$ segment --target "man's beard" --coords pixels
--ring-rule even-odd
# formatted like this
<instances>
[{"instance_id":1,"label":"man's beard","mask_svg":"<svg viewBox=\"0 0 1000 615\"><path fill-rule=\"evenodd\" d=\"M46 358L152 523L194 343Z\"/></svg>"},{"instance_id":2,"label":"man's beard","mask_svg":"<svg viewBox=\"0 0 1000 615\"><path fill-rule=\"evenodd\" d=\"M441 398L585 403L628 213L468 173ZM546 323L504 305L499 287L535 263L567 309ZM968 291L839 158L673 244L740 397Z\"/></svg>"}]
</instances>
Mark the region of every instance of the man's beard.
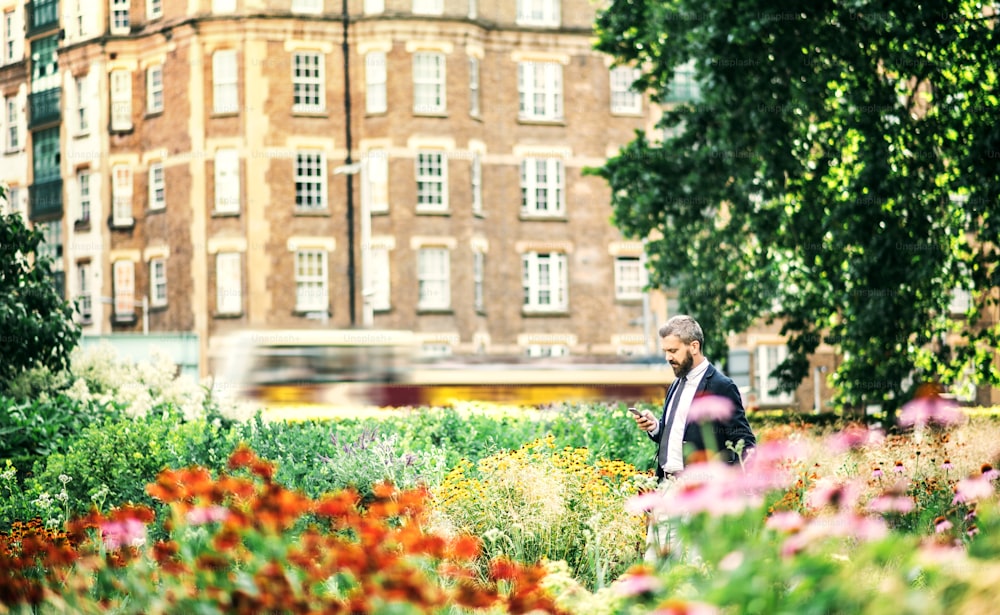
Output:
<instances>
[{"instance_id":1,"label":"man's beard","mask_svg":"<svg viewBox=\"0 0 1000 615\"><path fill-rule=\"evenodd\" d=\"M689 352L685 359L676 366L677 367L672 366L675 372L675 376L679 378L684 377L690 372L693 366L693 357Z\"/></svg>"}]
</instances>

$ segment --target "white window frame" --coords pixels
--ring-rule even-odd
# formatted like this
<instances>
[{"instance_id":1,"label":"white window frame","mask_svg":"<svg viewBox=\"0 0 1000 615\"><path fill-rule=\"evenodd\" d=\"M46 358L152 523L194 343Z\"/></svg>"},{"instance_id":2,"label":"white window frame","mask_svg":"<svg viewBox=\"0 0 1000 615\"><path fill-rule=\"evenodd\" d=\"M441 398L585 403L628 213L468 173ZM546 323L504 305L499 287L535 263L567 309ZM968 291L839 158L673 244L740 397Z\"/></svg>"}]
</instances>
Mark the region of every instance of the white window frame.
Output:
<instances>
[{"instance_id":1,"label":"white window frame","mask_svg":"<svg viewBox=\"0 0 1000 615\"><path fill-rule=\"evenodd\" d=\"M569 356L569 349L567 345L563 344L529 344L525 346L525 356L532 358L548 358Z\"/></svg>"},{"instance_id":2,"label":"white window frame","mask_svg":"<svg viewBox=\"0 0 1000 615\"><path fill-rule=\"evenodd\" d=\"M166 259L162 257L157 257L149 259L149 298L150 306L155 307L162 307L167 305L168 301L167 276Z\"/></svg>"},{"instance_id":3,"label":"white window frame","mask_svg":"<svg viewBox=\"0 0 1000 615\"><path fill-rule=\"evenodd\" d=\"M88 134L90 129L89 114L89 90L88 75L83 75L75 78L76 108L76 133L78 136Z\"/></svg>"},{"instance_id":4,"label":"white window frame","mask_svg":"<svg viewBox=\"0 0 1000 615\"><path fill-rule=\"evenodd\" d=\"M791 404L794 398L793 393L784 392L774 396L768 392L778 385L778 379L770 376L771 371L787 357L788 351L787 345L760 345L756 347L755 357L756 361L755 368L755 382L758 393L758 404Z\"/></svg>"},{"instance_id":5,"label":"white window frame","mask_svg":"<svg viewBox=\"0 0 1000 615\"><path fill-rule=\"evenodd\" d=\"M110 72L109 79L111 92L110 96L111 106L111 131L127 131L132 129L132 75L130 71L121 69L115 69Z\"/></svg>"},{"instance_id":6,"label":"white window frame","mask_svg":"<svg viewBox=\"0 0 1000 615\"><path fill-rule=\"evenodd\" d=\"M563 160L557 157L529 157L523 159L521 163L521 215L529 217L565 217L565 166Z\"/></svg>"},{"instance_id":7,"label":"white window frame","mask_svg":"<svg viewBox=\"0 0 1000 615\"><path fill-rule=\"evenodd\" d=\"M109 0L109 17L110 21L109 26L111 35L120 35L129 34L131 29L130 18L130 0Z\"/></svg>"},{"instance_id":8,"label":"white window frame","mask_svg":"<svg viewBox=\"0 0 1000 615\"><path fill-rule=\"evenodd\" d=\"M18 214L25 218L25 208L21 196L27 191L17 186L7 186L5 194L5 207L4 211L9 214Z\"/></svg>"},{"instance_id":9,"label":"white window frame","mask_svg":"<svg viewBox=\"0 0 1000 615\"><path fill-rule=\"evenodd\" d=\"M478 0L468 0L468 18L473 20L478 18Z\"/></svg>"},{"instance_id":10,"label":"white window frame","mask_svg":"<svg viewBox=\"0 0 1000 615\"><path fill-rule=\"evenodd\" d=\"M23 58L24 53L23 49L24 43L22 24L20 23L18 11L15 7L11 9L4 11L4 20L3 59L5 64L13 63Z\"/></svg>"},{"instance_id":11,"label":"white window frame","mask_svg":"<svg viewBox=\"0 0 1000 615\"><path fill-rule=\"evenodd\" d=\"M239 151L232 148L223 148L215 151L214 162L214 213L225 214L238 214L241 210L241 181Z\"/></svg>"},{"instance_id":12,"label":"white window frame","mask_svg":"<svg viewBox=\"0 0 1000 615\"><path fill-rule=\"evenodd\" d=\"M79 313L81 324L88 324L92 322L93 313L92 310L92 299L89 279L92 266L90 262L77 262L77 286L76 301Z\"/></svg>"},{"instance_id":13,"label":"white window frame","mask_svg":"<svg viewBox=\"0 0 1000 615\"><path fill-rule=\"evenodd\" d=\"M385 8L385 0L364 0L363 8L363 12L365 15L380 14L384 12Z\"/></svg>"},{"instance_id":14,"label":"white window frame","mask_svg":"<svg viewBox=\"0 0 1000 615\"><path fill-rule=\"evenodd\" d=\"M146 20L153 20L163 17L163 5L162 7L163 0L146 0Z\"/></svg>"},{"instance_id":15,"label":"white window frame","mask_svg":"<svg viewBox=\"0 0 1000 615\"><path fill-rule=\"evenodd\" d=\"M75 9L72 16L73 22L76 26L76 33L78 37L82 39L88 35L89 31L87 27L90 23L89 19L88 6L87 0L73 0Z\"/></svg>"},{"instance_id":16,"label":"white window frame","mask_svg":"<svg viewBox=\"0 0 1000 615\"><path fill-rule=\"evenodd\" d=\"M478 57L474 56L469 56L469 93L470 105L469 112L472 117L480 117L481 113L480 104L480 61Z\"/></svg>"},{"instance_id":17,"label":"white window frame","mask_svg":"<svg viewBox=\"0 0 1000 615\"><path fill-rule=\"evenodd\" d=\"M616 256L614 263L615 289L615 298L619 300L635 300L642 299L645 287L648 282L648 272L643 268L642 258L635 256Z\"/></svg>"},{"instance_id":18,"label":"white window frame","mask_svg":"<svg viewBox=\"0 0 1000 615\"><path fill-rule=\"evenodd\" d=\"M482 176L482 155L478 152L474 152L472 158L470 169L470 185L472 197L472 213L475 215L483 215Z\"/></svg>"},{"instance_id":19,"label":"white window frame","mask_svg":"<svg viewBox=\"0 0 1000 615\"><path fill-rule=\"evenodd\" d=\"M229 315L242 313L242 252L217 252L216 257L216 313Z\"/></svg>"},{"instance_id":20,"label":"white window frame","mask_svg":"<svg viewBox=\"0 0 1000 615\"><path fill-rule=\"evenodd\" d=\"M77 172L78 208L77 222L86 223L90 221L92 205L91 187L91 172L88 170L81 170Z\"/></svg>"},{"instance_id":21,"label":"white window frame","mask_svg":"<svg viewBox=\"0 0 1000 615\"><path fill-rule=\"evenodd\" d=\"M440 114L446 112L446 57L442 52L418 51L413 54L412 63L413 77L413 113L418 114Z\"/></svg>"},{"instance_id":22,"label":"white window frame","mask_svg":"<svg viewBox=\"0 0 1000 615\"><path fill-rule=\"evenodd\" d=\"M389 162L388 151L383 149L372 149L367 152L367 173L369 185L369 212L374 213L387 213L389 209Z\"/></svg>"},{"instance_id":23,"label":"white window frame","mask_svg":"<svg viewBox=\"0 0 1000 615\"><path fill-rule=\"evenodd\" d=\"M147 114L162 113L164 108L163 64L149 66L146 70L146 87L147 95L146 104Z\"/></svg>"},{"instance_id":24,"label":"white window frame","mask_svg":"<svg viewBox=\"0 0 1000 615\"><path fill-rule=\"evenodd\" d=\"M442 15L443 13L444 4L443 0L413 0L412 7L412 13L419 15Z\"/></svg>"},{"instance_id":25,"label":"white window frame","mask_svg":"<svg viewBox=\"0 0 1000 615\"><path fill-rule=\"evenodd\" d=\"M385 113L387 109L387 55L385 51L377 50L368 52L365 56L365 88L366 112L371 114L380 113Z\"/></svg>"},{"instance_id":26,"label":"white window frame","mask_svg":"<svg viewBox=\"0 0 1000 615\"><path fill-rule=\"evenodd\" d=\"M154 162L149 165L148 174L148 207L152 210L162 210L166 208L165 179L165 172L163 162Z\"/></svg>"},{"instance_id":27,"label":"white window frame","mask_svg":"<svg viewBox=\"0 0 1000 615\"><path fill-rule=\"evenodd\" d=\"M133 198L133 189L132 169L124 164L113 165L111 170L112 182L112 226L130 226L134 224L132 196Z\"/></svg>"},{"instance_id":28,"label":"white window frame","mask_svg":"<svg viewBox=\"0 0 1000 615\"><path fill-rule=\"evenodd\" d=\"M481 250L473 250L473 308L478 312L483 312L485 309L484 292L485 266L485 253Z\"/></svg>"},{"instance_id":29,"label":"white window frame","mask_svg":"<svg viewBox=\"0 0 1000 615\"><path fill-rule=\"evenodd\" d=\"M115 260L112 265L114 320L118 322L134 320L136 316L135 285L135 262L131 260Z\"/></svg>"},{"instance_id":30,"label":"white window frame","mask_svg":"<svg viewBox=\"0 0 1000 615\"><path fill-rule=\"evenodd\" d=\"M560 252L527 252L522 255L522 276L523 298L522 309L527 312L565 312L568 308L568 279L567 254Z\"/></svg>"},{"instance_id":31,"label":"white window frame","mask_svg":"<svg viewBox=\"0 0 1000 615\"><path fill-rule=\"evenodd\" d=\"M448 157L447 152L440 150L418 150L415 160L416 192L416 213L439 213L448 211L449 202L448 193Z\"/></svg>"},{"instance_id":32,"label":"white window frame","mask_svg":"<svg viewBox=\"0 0 1000 615\"><path fill-rule=\"evenodd\" d=\"M542 121L557 121L563 119L563 66L558 62L545 62L523 61L518 64L519 118L523 120Z\"/></svg>"},{"instance_id":33,"label":"white window frame","mask_svg":"<svg viewBox=\"0 0 1000 615\"><path fill-rule=\"evenodd\" d=\"M231 13L236 11L236 0L212 0L212 12L216 14L225 13Z\"/></svg>"},{"instance_id":34,"label":"white window frame","mask_svg":"<svg viewBox=\"0 0 1000 615\"><path fill-rule=\"evenodd\" d=\"M21 117L18 106L18 98L17 95L5 98L5 109L6 123L5 127L6 147L6 152L13 152L21 150L23 146L20 127L21 121Z\"/></svg>"},{"instance_id":35,"label":"white window frame","mask_svg":"<svg viewBox=\"0 0 1000 615\"><path fill-rule=\"evenodd\" d=\"M374 311L391 311L391 273L390 250L384 247L371 248L370 257L372 288L371 306Z\"/></svg>"},{"instance_id":36,"label":"white window frame","mask_svg":"<svg viewBox=\"0 0 1000 615\"><path fill-rule=\"evenodd\" d=\"M328 260L328 251L321 249L300 249L295 252L294 273L296 292L296 302L295 311L300 312L326 312L329 307Z\"/></svg>"},{"instance_id":37,"label":"white window frame","mask_svg":"<svg viewBox=\"0 0 1000 615\"><path fill-rule=\"evenodd\" d=\"M450 275L450 251L447 247L437 246L423 246L418 251L417 258L418 302L417 309L422 310L446 310L451 308Z\"/></svg>"},{"instance_id":38,"label":"white window frame","mask_svg":"<svg viewBox=\"0 0 1000 615\"><path fill-rule=\"evenodd\" d=\"M322 14L324 6L323 0L292 0L291 7L291 12L295 14L311 14L315 15Z\"/></svg>"},{"instance_id":39,"label":"white window frame","mask_svg":"<svg viewBox=\"0 0 1000 615\"><path fill-rule=\"evenodd\" d=\"M293 112L318 113L325 111L325 59L323 53L316 51L297 51L292 54Z\"/></svg>"},{"instance_id":40,"label":"white window frame","mask_svg":"<svg viewBox=\"0 0 1000 615\"><path fill-rule=\"evenodd\" d=\"M535 26L558 27L561 22L561 15L560 0L517 0L517 14L516 21L518 25L530 25Z\"/></svg>"},{"instance_id":41,"label":"white window frame","mask_svg":"<svg viewBox=\"0 0 1000 615\"><path fill-rule=\"evenodd\" d=\"M295 212L307 212L326 211L328 207L327 165L324 151L319 150L298 150L296 154L294 165L295 201Z\"/></svg>"},{"instance_id":42,"label":"white window frame","mask_svg":"<svg viewBox=\"0 0 1000 615\"><path fill-rule=\"evenodd\" d=\"M213 103L213 114L230 114L239 112L238 69L237 51L233 49L220 49L213 52L212 57Z\"/></svg>"},{"instance_id":43,"label":"white window frame","mask_svg":"<svg viewBox=\"0 0 1000 615\"><path fill-rule=\"evenodd\" d=\"M632 84L639 76L639 70L635 68L626 66L613 67L609 72L610 94L610 110L612 114L635 115L642 113L642 96L632 88Z\"/></svg>"}]
</instances>

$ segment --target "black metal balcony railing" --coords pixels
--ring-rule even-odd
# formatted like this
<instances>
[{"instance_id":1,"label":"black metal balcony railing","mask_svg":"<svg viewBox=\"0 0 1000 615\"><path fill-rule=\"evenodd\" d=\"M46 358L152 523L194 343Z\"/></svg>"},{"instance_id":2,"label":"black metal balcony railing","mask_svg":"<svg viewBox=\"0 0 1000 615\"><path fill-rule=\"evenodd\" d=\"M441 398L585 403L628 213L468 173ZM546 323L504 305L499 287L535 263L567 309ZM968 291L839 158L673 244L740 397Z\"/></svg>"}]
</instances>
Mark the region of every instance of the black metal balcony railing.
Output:
<instances>
[{"instance_id":1,"label":"black metal balcony railing","mask_svg":"<svg viewBox=\"0 0 1000 615\"><path fill-rule=\"evenodd\" d=\"M58 0L37 0L27 4L29 16L27 36L33 36L49 29L57 28L59 24L59 19Z\"/></svg>"},{"instance_id":2,"label":"black metal balcony railing","mask_svg":"<svg viewBox=\"0 0 1000 615\"><path fill-rule=\"evenodd\" d=\"M47 124L60 121L61 117L60 111L61 91L58 87L38 92L32 92L29 96L29 105L30 111L29 128L35 128Z\"/></svg>"},{"instance_id":3,"label":"black metal balcony railing","mask_svg":"<svg viewBox=\"0 0 1000 615\"><path fill-rule=\"evenodd\" d=\"M62 191L63 185L62 179L55 179L46 181L33 183L29 187L29 218L34 221L61 217L63 209Z\"/></svg>"},{"instance_id":4,"label":"black metal balcony railing","mask_svg":"<svg viewBox=\"0 0 1000 615\"><path fill-rule=\"evenodd\" d=\"M66 283L65 276L65 272L57 270L52 272L52 280L53 286L60 297L66 299L65 289Z\"/></svg>"}]
</instances>

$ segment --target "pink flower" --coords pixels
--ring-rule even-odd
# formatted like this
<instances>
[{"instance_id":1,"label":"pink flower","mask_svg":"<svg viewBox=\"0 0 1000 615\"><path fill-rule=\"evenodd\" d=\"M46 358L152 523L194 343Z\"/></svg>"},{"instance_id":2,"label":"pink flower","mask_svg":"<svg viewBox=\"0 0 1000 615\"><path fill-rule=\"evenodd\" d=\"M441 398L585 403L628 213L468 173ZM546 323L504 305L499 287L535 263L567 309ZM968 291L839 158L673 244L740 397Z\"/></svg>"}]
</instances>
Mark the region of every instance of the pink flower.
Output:
<instances>
[{"instance_id":1,"label":"pink flower","mask_svg":"<svg viewBox=\"0 0 1000 615\"><path fill-rule=\"evenodd\" d=\"M106 549L113 551L125 546L138 547L146 543L146 525L133 517L119 521L109 521L102 524L101 529L102 536Z\"/></svg>"},{"instance_id":2,"label":"pink flower","mask_svg":"<svg viewBox=\"0 0 1000 615\"><path fill-rule=\"evenodd\" d=\"M782 511L774 513L766 519L765 527L781 532L792 533L796 532L802 529L805 524L805 518L799 513L795 511Z\"/></svg>"},{"instance_id":3,"label":"pink flower","mask_svg":"<svg viewBox=\"0 0 1000 615\"><path fill-rule=\"evenodd\" d=\"M719 562L718 569L730 572L737 569L744 562L744 555L742 551L732 551L723 557Z\"/></svg>"},{"instance_id":4,"label":"pink flower","mask_svg":"<svg viewBox=\"0 0 1000 615\"><path fill-rule=\"evenodd\" d=\"M732 416L734 407L732 401L725 397L713 395L702 395L695 398L690 407L688 414L688 422L726 421Z\"/></svg>"},{"instance_id":5,"label":"pink flower","mask_svg":"<svg viewBox=\"0 0 1000 615\"><path fill-rule=\"evenodd\" d=\"M857 425L849 425L826 439L827 446L833 451L837 453L841 453L858 449L867 444L869 439L869 432L867 428Z\"/></svg>"},{"instance_id":6,"label":"pink flower","mask_svg":"<svg viewBox=\"0 0 1000 615\"><path fill-rule=\"evenodd\" d=\"M633 513L647 511L655 516L673 518L706 513L713 517L741 513L749 507L759 505L762 499L760 493L748 488L741 468L716 461L689 465L678 478L654 492L632 497L626 503L626 509Z\"/></svg>"},{"instance_id":7,"label":"pink flower","mask_svg":"<svg viewBox=\"0 0 1000 615\"><path fill-rule=\"evenodd\" d=\"M851 509L858 499L858 488L851 482L840 483L828 478L820 478L813 486L806 495L806 502L813 509L821 509L829 505L839 509Z\"/></svg>"},{"instance_id":8,"label":"pink flower","mask_svg":"<svg viewBox=\"0 0 1000 615\"><path fill-rule=\"evenodd\" d=\"M832 537L850 538L862 541L870 541L879 540L888 535L888 527L881 518L867 516L851 512L841 512L834 515L818 517L809 521L802 530L789 537L782 546L782 555L787 556L794 555L810 545Z\"/></svg>"},{"instance_id":9,"label":"pink flower","mask_svg":"<svg viewBox=\"0 0 1000 615\"><path fill-rule=\"evenodd\" d=\"M657 609L653 611L651 615L718 615L720 611L715 606L698 602L683 601L675 598L672 598L659 605Z\"/></svg>"},{"instance_id":10,"label":"pink flower","mask_svg":"<svg viewBox=\"0 0 1000 615\"><path fill-rule=\"evenodd\" d=\"M883 474L881 467L877 467L873 468L872 473L873 478L880 479L882 478Z\"/></svg>"},{"instance_id":11,"label":"pink flower","mask_svg":"<svg viewBox=\"0 0 1000 615\"><path fill-rule=\"evenodd\" d=\"M943 517L939 516L934 520L935 530L936 533L942 533L947 531L951 529L953 525L950 521Z\"/></svg>"},{"instance_id":12,"label":"pink flower","mask_svg":"<svg viewBox=\"0 0 1000 615\"><path fill-rule=\"evenodd\" d=\"M888 495L882 495L869 503L868 508L874 512L883 513L900 513L905 514L911 512L915 507L915 503L913 497L908 496Z\"/></svg>"},{"instance_id":13,"label":"pink flower","mask_svg":"<svg viewBox=\"0 0 1000 615\"><path fill-rule=\"evenodd\" d=\"M932 424L943 426L955 425L964 421L966 417L955 402L948 400L935 396L916 398L904 404L899 417L899 424L905 427Z\"/></svg>"},{"instance_id":14,"label":"pink flower","mask_svg":"<svg viewBox=\"0 0 1000 615\"><path fill-rule=\"evenodd\" d=\"M994 488L989 479L982 475L978 477L962 479L957 484L955 488L955 493L952 504L975 502L987 499L993 496L994 492Z\"/></svg>"},{"instance_id":15,"label":"pink flower","mask_svg":"<svg viewBox=\"0 0 1000 615\"><path fill-rule=\"evenodd\" d=\"M216 505L206 507L199 507L189 510L186 515L186 519L189 524L193 526L201 525L213 522L220 522L225 520L230 512L227 508Z\"/></svg>"},{"instance_id":16,"label":"pink flower","mask_svg":"<svg viewBox=\"0 0 1000 615\"><path fill-rule=\"evenodd\" d=\"M794 483L796 476L788 469L789 461L801 459L805 454L803 447L799 444L781 440L764 442L751 449L746 460L743 481L746 488L754 492L761 493L776 489L782 489L790 487Z\"/></svg>"},{"instance_id":17,"label":"pink flower","mask_svg":"<svg viewBox=\"0 0 1000 615\"><path fill-rule=\"evenodd\" d=\"M652 511L663 500L664 496L663 491L650 491L642 493L627 499L624 506L627 512L634 515L640 515Z\"/></svg>"},{"instance_id":18,"label":"pink flower","mask_svg":"<svg viewBox=\"0 0 1000 615\"><path fill-rule=\"evenodd\" d=\"M652 593L657 591L662 588L662 582L655 576L645 573L639 573L637 574L628 574L621 577L613 583L614 591L618 594L626 597L637 596L646 593Z\"/></svg>"}]
</instances>

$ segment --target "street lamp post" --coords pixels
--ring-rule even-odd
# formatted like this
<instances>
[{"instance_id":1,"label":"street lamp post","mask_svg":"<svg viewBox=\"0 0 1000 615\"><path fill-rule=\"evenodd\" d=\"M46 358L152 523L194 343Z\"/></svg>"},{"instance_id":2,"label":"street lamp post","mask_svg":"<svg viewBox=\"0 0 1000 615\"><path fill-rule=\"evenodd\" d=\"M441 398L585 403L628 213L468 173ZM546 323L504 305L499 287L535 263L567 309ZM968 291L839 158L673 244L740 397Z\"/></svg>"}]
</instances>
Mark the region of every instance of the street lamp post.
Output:
<instances>
[{"instance_id":1,"label":"street lamp post","mask_svg":"<svg viewBox=\"0 0 1000 615\"><path fill-rule=\"evenodd\" d=\"M346 165L339 166L334 169L334 174L359 175L360 189L360 232L361 254L360 265L361 275L362 315L362 327L369 328L373 326L374 310L372 300L374 292L372 281L371 254L371 224L370 187L368 177L368 157L364 154L359 162Z\"/></svg>"}]
</instances>

